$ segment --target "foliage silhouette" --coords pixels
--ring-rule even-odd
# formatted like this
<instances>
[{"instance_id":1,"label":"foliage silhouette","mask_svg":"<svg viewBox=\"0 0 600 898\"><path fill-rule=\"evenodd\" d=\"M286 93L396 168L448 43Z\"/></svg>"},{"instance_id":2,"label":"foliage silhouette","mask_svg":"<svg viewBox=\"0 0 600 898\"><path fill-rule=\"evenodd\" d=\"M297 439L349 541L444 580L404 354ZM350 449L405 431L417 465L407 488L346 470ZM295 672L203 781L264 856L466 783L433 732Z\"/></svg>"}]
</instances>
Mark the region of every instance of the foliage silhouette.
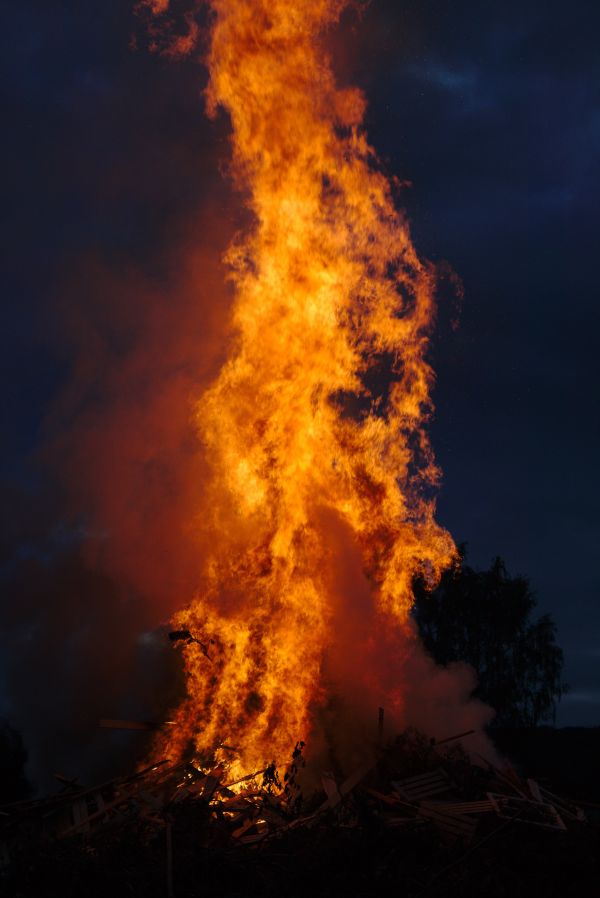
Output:
<instances>
[{"instance_id":1,"label":"foliage silhouette","mask_svg":"<svg viewBox=\"0 0 600 898\"><path fill-rule=\"evenodd\" d=\"M556 644L556 625L549 613L533 619L536 600L526 576L509 576L502 558L496 557L489 570L477 571L465 564L465 546L460 546L458 563L445 572L437 589L429 590L423 580L416 583L413 613L425 648L440 666L459 661L468 662L477 672L478 684L474 695L493 707L496 712L493 726L534 726L555 717L556 704L569 689L562 679L564 661L562 649Z\"/></svg>"}]
</instances>

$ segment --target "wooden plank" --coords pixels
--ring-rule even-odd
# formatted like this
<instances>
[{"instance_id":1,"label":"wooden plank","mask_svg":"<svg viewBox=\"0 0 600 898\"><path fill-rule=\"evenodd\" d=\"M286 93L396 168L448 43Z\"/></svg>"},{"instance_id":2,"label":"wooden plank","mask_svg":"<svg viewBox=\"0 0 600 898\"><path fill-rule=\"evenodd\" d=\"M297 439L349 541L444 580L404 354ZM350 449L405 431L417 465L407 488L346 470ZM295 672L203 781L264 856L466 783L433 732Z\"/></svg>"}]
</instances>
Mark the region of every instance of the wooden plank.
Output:
<instances>
[{"instance_id":1,"label":"wooden plank","mask_svg":"<svg viewBox=\"0 0 600 898\"><path fill-rule=\"evenodd\" d=\"M79 799L72 802L71 809L74 827L85 832L89 832L90 830L89 815L85 799Z\"/></svg>"},{"instance_id":2,"label":"wooden plank","mask_svg":"<svg viewBox=\"0 0 600 898\"><path fill-rule=\"evenodd\" d=\"M506 774L498 768L491 762L481 754L474 752L487 766L495 775L499 779L513 790L522 798L527 800L529 798L521 787L521 784L516 774L512 768L510 768L510 773L512 773L512 777Z\"/></svg>"},{"instance_id":3,"label":"wooden plank","mask_svg":"<svg viewBox=\"0 0 600 898\"><path fill-rule=\"evenodd\" d=\"M385 821L386 826L396 827L405 826L409 824L416 825L414 824L423 822L415 816L398 817L396 816L386 816Z\"/></svg>"},{"instance_id":4,"label":"wooden plank","mask_svg":"<svg viewBox=\"0 0 600 898\"><path fill-rule=\"evenodd\" d=\"M429 820L442 830L455 837L468 842L472 839L478 822L472 817L461 815L447 814L435 809L425 806L421 806L418 810L418 815Z\"/></svg>"},{"instance_id":5,"label":"wooden plank","mask_svg":"<svg viewBox=\"0 0 600 898\"><path fill-rule=\"evenodd\" d=\"M543 800L538 783L533 779L527 779L527 784L532 797L536 801L542 804Z\"/></svg>"},{"instance_id":6,"label":"wooden plank","mask_svg":"<svg viewBox=\"0 0 600 898\"><path fill-rule=\"evenodd\" d=\"M248 810L248 808L254 806L252 802L242 796L235 795L220 802L220 807L225 810L232 811L241 811Z\"/></svg>"},{"instance_id":7,"label":"wooden plank","mask_svg":"<svg viewBox=\"0 0 600 898\"><path fill-rule=\"evenodd\" d=\"M214 795L215 791L219 790L220 784L220 779L216 776L207 776L204 782L204 785L202 793L202 798L209 802L211 801Z\"/></svg>"},{"instance_id":8,"label":"wooden plank","mask_svg":"<svg viewBox=\"0 0 600 898\"><path fill-rule=\"evenodd\" d=\"M269 768L265 768L252 773L240 778L240 779L224 785L220 788L225 789L231 788L231 787L251 780L260 775L264 774Z\"/></svg>"},{"instance_id":9,"label":"wooden plank","mask_svg":"<svg viewBox=\"0 0 600 898\"><path fill-rule=\"evenodd\" d=\"M581 822L586 822L587 820L585 813L581 807L569 799L559 797L542 787L540 790L544 801L556 807L562 815ZM596 807L600 807L600 805L587 802L582 802L585 806Z\"/></svg>"},{"instance_id":10,"label":"wooden plank","mask_svg":"<svg viewBox=\"0 0 600 898\"><path fill-rule=\"evenodd\" d=\"M254 818L250 818L245 820L243 824L234 830L231 834L233 838L238 839L242 837L246 832L254 826L256 822Z\"/></svg>"},{"instance_id":11,"label":"wooden plank","mask_svg":"<svg viewBox=\"0 0 600 898\"><path fill-rule=\"evenodd\" d=\"M448 778L446 772L441 768L437 768L432 771L426 772L426 773L404 778L398 782L408 785L415 784L425 781L433 780L437 781L442 779L447 782Z\"/></svg>"},{"instance_id":12,"label":"wooden plank","mask_svg":"<svg viewBox=\"0 0 600 898\"><path fill-rule=\"evenodd\" d=\"M403 790L405 794L415 800L422 799L432 795L437 795L449 791L449 785L445 784L432 784L428 786L420 788L407 789Z\"/></svg>"},{"instance_id":13,"label":"wooden plank","mask_svg":"<svg viewBox=\"0 0 600 898\"><path fill-rule=\"evenodd\" d=\"M452 788L452 784L444 771L440 768L435 771L418 777L412 777L397 781L392 781L391 785L396 793L412 801L418 801L433 795L444 793Z\"/></svg>"},{"instance_id":14,"label":"wooden plank","mask_svg":"<svg viewBox=\"0 0 600 898\"><path fill-rule=\"evenodd\" d=\"M467 831L473 828L476 822L473 818L463 815L448 814L438 809L431 808L426 806L419 806L417 815L429 818L435 821L442 823L450 829L457 831Z\"/></svg>"},{"instance_id":15,"label":"wooden plank","mask_svg":"<svg viewBox=\"0 0 600 898\"><path fill-rule=\"evenodd\" d=\"M99 721L100 728L124 730L150 731L154 731L159 729L166 724L149 721L121 720L122 719L103 719Z\"/></svg>"},{"instance_id":16,"label":"wooden plank","mask_svg":"<svg viewBox=\"0 0 600 898\"><path fill-rule=\"evenodd\" d=\"M92 822L106 815L120 805L132 800L134 796L132 793L127 793L108 803L100 810L94 814L90 815L85 822L70 827L57 834L62 838L80 830L83 826L88 825Z\"/></svg>"},{"instance_id":17,"label":"wooden plank","mask_svg":"<svg viewBox=\"0 0 600 898\"><path fill-rule=\"evenodd\" d=\"M338 795L331 798L328 797L324 803L317 809L317 814L336 807L366 776L374 767L376 762L372 761L368 761L356 769L338 788Z\"/></svg>"},{"instance_id":18,"label":"wooden plank","mask_svg":"<svg viewBox=\"0 0 600 898\"><path fill-rule=\"evenodd\" d=\"M115 798L106 804L104 800L100 794L100 799L97 803L99 808L95 813L89 814L85 820L81 820L74 825L63 831L58 834L61 838L82 829L88 827L90 823L94 822L104 817L108 818L109 812L126 803L143 800L140 787L142 783L138 782L132 777L129 781L122 784L115 792ZM83 796L93 794L94 790L90 790L77 796L80 801Z\"/></svg>"},{"instance_id":19,"label":"wooden plank","mask_svg":"<svg viewBox=\"0 0 600 898\"><path fill-rule=\"evenodd\" d=\"M402 796L414 801L436 794L440 794L451 789L451 783L445 771L440 767L435 770L427 773L412 777L408 777L398 781L392 781L391 785L396 792Z\"/></svg>"},{"instance_id":20,"label":"wooden plank","mask_svg":"<svg viewBox=\"0 0 600 898\"><path fill-rule=\"evenodd\" d=\"M341 785L339 789L341 796L344 797L350 793L373 769L375 765L375 761L368 761L355 770Z\"/></svg>"},{"instance_id":21,"label":"wooden plank","mask_svg":"<svg viewBox=\"0 0 600 898\"><path fill-rule=\"evenodd\" d=\"M338 803L341 799L341 795L336 781L333 775L330 771L324 771L321 776L321 784L329 802L332 806Z\"/></svg>"},{"instance_id":22,"label":"wooden plank","mask_svg":"<svg viewBox=\"0 0 600 898\"><path fill-rule=\"evenodd\" d=\"M499 817L506 819L512 819L544 828L563 830L567 828L555 807L551 804L546 802L539 803L530 799L511 796L503 796L496 793L487 793L494 806L495 810Z\"/></svg>"},{"instance_id":23,"label":"wooden plank","mask_svg":"<svg viewBox=\"0 0 600 898\"><path fill-rule=\"evenodd\" d=\"M442 745L448 743L452 741L458 740L471 735L477 731L474 729L470 729L470 730L462 732L456 735L452 736L439 740L435 740L433 744L436 746Z\"/></svg>"},{"instance_id":24,"label":"wooden plank","mask_svg":"<svg viewBox=\"0 0 600 898\"><path fill-rule=\"evenodd\" d=\"M401 803L398 799L391 795L387 795L376 790L368 787L364 787L363 791L371 796L384 803L397 808Z\"/></svg>"},{"instance_id":25,"label":"wooden plank","mask_svg":"<svg viewBox=\"0 0 600 898\"><path fill-rule=\"evenodd\" d=\"M287 822L286 818L273 809L264 806L260 809L259 816L274 826L279 827L285 825Z\"/></svg>"},{"instance_id":26,"label":"wooden plank","mask_svg":"<svg viewBox=\"0 0 600 898\"><path fill-rule=\"evenodd\" d=\"M158 813L162 813L164 806L164 801L159 800L152 793L145 790L139 790L135 793L137 798L139 798L149 806L154 811Z\"/></svg>"},{"instance_id":27,"label":"wooden plank","mask_svg":"<svg viewBox=\"0 0 600 898\"><path fill-rule=\"evenodd\" d=\"M490 800L484 801L458 802L445 802L423 801L422 805L443 811L450 814L477 814L481 813L494 812L495 808Z\"/></svg>"}]
</instances>

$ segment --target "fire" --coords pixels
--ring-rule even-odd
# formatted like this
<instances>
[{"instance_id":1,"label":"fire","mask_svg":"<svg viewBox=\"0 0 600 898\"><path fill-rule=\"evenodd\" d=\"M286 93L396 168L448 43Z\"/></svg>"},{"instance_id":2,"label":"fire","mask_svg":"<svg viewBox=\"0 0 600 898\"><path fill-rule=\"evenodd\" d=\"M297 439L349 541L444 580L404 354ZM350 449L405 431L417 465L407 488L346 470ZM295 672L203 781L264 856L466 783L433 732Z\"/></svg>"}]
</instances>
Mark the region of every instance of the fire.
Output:
<instances>
[{"instance_id":1,"label":"fire","mask_svg":"<svg viewBox=\"0 0 600 898\"><path fill-rule=\"evenodd\" d=\"M197 403L194 416L212 469L208 504L198 511L197 525L213 533L214 548L203 573L206 587L172 622L195 636L183 648L188 693L157 751L174 759L188 753L231 765L231 779L287 759L297 741L309 739L333 686L325 673L329 648L335 645L340 614L331 573L335 548L332 533L342 528L369 584L373 614L400 639L408 633L413 577L420 572L434 579L453 557L453 540L435 521L431 489L439 478L424 428L431 412L432 371L425 358L434 314L434 273L415 253L406 221L394 205L393 184L383 175L361 125L366 104L360 90L336 87L323 35L338 18L347 0L212 0L208 112L224 107L232 121L233 175L245 192L253 223L230 247L226 260L235 291L230 352L217 378ZM401 685L384 696L372 670L360 674L393 708L402 705ZM167 5L153 0L159 12Z\"/></svg>"}]
</instances>

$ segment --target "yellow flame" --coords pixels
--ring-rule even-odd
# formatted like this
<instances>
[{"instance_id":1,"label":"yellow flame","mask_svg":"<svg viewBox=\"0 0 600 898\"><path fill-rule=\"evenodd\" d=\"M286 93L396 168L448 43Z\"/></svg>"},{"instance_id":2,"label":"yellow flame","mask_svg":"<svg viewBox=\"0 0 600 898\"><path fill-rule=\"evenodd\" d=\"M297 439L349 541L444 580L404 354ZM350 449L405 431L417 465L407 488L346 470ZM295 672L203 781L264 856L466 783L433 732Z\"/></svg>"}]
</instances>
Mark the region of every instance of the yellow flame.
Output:
<instances>
[{"instance_id":1,"label":"yellow flame","mask_svg":"<svg viewBox=\"0 0 600 898\"><path fill-rule=\"evenodd\" d=\"M451 559L454 546L448 534L435 523L433 501L425 495L438 476L423 427L429 414L432 371L424 359L434 310L433 271L417 257L405 220L394 206L391 184L379 169L361 125L366 104L360 90L337 88L323 41L324 30L338 19L345 0L213 0L208 111L224 107L232 120L233 174L247 192L254 223L230 248L227 257L236 295L233 319L235 338L219 377L196 404L197 424L212 465L210 501L202 511L203 526L214 529L215 551L206 568L207 591L175 616L174 624L213 641L206 654L194 642L184 648L188 692L160 749L177 758L190 748L229 764L235 777L288 757L296 741L309 736L316 710L328 696L321 669L324 653L335 640L327 571L331 555L327 520L336 515L355 536L379 613L394 617L399 631L407 624L414 574L424 571L433 579ZM376 370L386 363L392 373L391 388ZM217 747L226 742L236 753Z\"/></svg>"}]
</instances>

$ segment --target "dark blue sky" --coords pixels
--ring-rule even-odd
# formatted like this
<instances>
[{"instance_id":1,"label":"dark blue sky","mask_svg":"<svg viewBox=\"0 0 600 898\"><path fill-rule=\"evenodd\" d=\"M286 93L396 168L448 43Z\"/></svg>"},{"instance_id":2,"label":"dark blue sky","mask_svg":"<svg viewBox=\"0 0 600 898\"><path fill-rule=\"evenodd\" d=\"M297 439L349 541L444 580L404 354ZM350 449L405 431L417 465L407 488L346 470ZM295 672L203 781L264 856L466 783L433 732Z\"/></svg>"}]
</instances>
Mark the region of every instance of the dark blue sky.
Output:
<instances>
[{"instance_id":1,"label":"dark blue sky","mask_svg":"<svg viewBox=\"0 0 600 898\"><path fill-rule=\"evenodd\" d=\"M600 138L600 9L586 2L451 2L374 0L361 19L345 18L348 39L338 44L338 71L364 87L369 98L368 131L388 170L413 184L403 195L420 252L435 261L446 260L465 284L459 329L450 328L456 305L450 295L443 301L433 355L438 377L433 443L445 475L438 515L458 541L468 541L470 563L483 566L500 553L511 572L529 575L543 611L550 611L557 621L573 692L559 709L558 723L600 724L600 608L598 554L598 336L600 321L597 281ZM82 258L99 260L106 269L136 270L152 282L168 282L168 246L186 232L183 224L209 196L230 220L228 185L219 180L219 160L226 156L226 123L205 121L200 94L204 76L191 62L174 65L128 48L134 25L127 3L118 0L6 0L2 4L0 91L2 99L2 219L1 398L4 426L0 451L3 595L1 693L5 712L35 741L54 718L62 720L77 703L75 694L51 705L53 717L37 715L33 677L53 667L64 694L89 652L87 612L106 636L121 605L116 599L78 607L78 591L119 592L67 559L77 533L64 523L61 489L38 459L56 424L47 410L72 377L78 339L64 323L64 292L72 298ZM82 277L76 292L80 316L103 304L96 285ZM115 306L112 296L101 327L112 328ZM81 403L100 401L88 392Z\"/></svg>"},{"instance_id":2,"label":"dark blue sky","mask_svg":"<svg viewBox=\"0 0 600 898\"><path fill-rule=\"evenodd\" d=\"M599 294L597 274L600 140L600 59L593 34L600 23L600 12L592 3L408 3L369 12L379 24L380 46L371 45L363 71L371 102L370 137L393 170L414 183L405 200L419 247L430 259L447 259L463 280L465 295L458 332L440 323L435 358L438 382L433 440L444 475L438 515L457 539L468 541L470 563L486 565L495 552L504 556L510 571L529 575L542 610L550 610L558 624L572 691L559 710L558 723L600 724L600 575L597 563L600 535L598 520L600 433L598 410Z\"/></svg>"}]
</instances>

